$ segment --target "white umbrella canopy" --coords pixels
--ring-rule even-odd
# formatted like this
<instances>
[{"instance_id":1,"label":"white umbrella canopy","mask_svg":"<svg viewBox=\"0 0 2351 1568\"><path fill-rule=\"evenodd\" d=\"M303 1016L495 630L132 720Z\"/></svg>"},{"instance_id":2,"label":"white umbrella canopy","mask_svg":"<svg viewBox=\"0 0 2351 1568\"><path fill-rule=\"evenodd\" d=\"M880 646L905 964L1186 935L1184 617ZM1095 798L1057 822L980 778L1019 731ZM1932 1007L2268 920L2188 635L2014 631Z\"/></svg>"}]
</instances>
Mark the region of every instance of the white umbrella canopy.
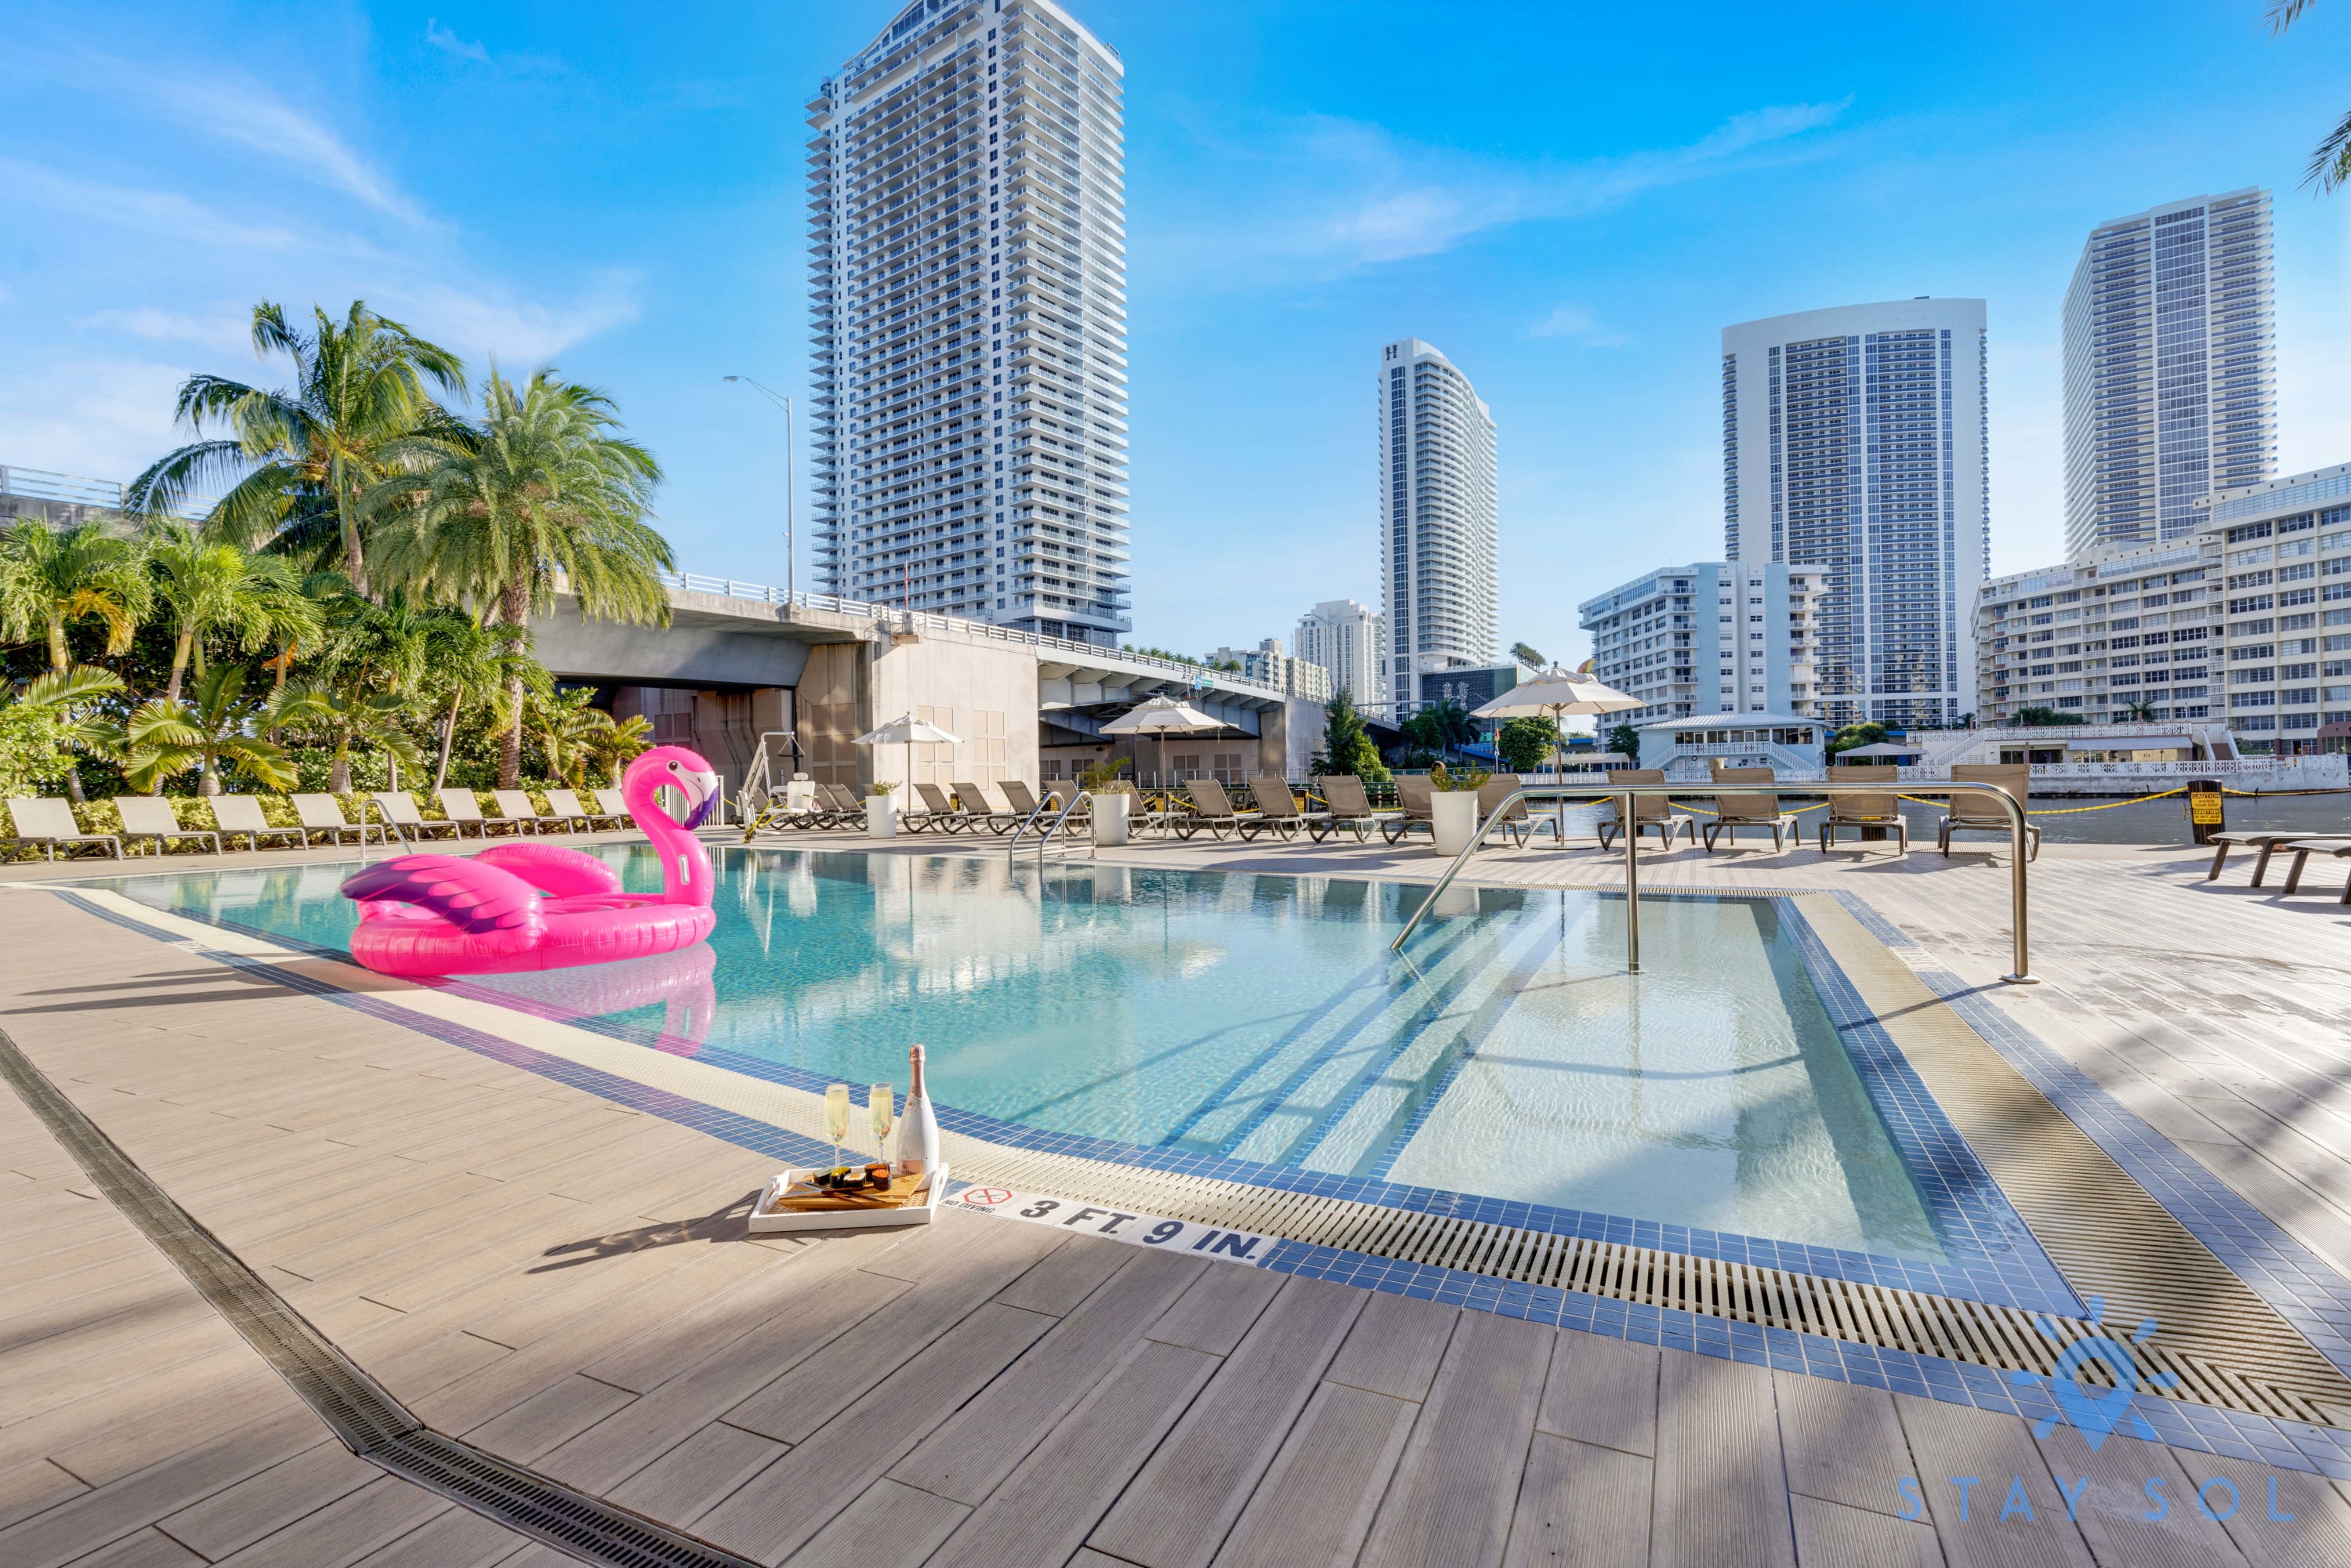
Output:
<instances>
[{"instance_id":1,"label":"white umbrella canopy","mask_svg":"<svg viewBox=\"0 0 2351 1568\"><path fill-rule=\"evenodd\" d=\"M904 744L907 747L906 779L910 793L913 780L911 747L914 743L960 744L960 738L940 727L908 714L891 721L862 736L856 737L855 745Z\"/></svg>"},{"instance_id":2,"label":"white umbrella canopy","mask_svg":"<svg viewBox=\"0 0 2351 1568\"><path fill-rule=\"evenodd\" d=\"M1884 742L1849 748L1837 754L1838 758L1918 756L1923 754L1923 747Z\"/></svg>"},{"instance_id":3,"label":"white umbrella canopy","mask_svg":"<svg viewBox=\"0 0 2351 1568\"><path fill-rule=\"evenodd\" d=\"M1152 697L1102 727L1101 733L1124 735L1153 733L1159 737L1162 788L1166 777L1165 743L1167 733L1193 733L1223 729L1223 723L1181 701L1162 695Z\"/></svg>"},{"instance_id":4,"label":"white umbrella canopy","mask_svg":"<svg viewBox=\"0 0 2351 1568\"><path fill-rule=\"evenodd\" d=\"M1593 716L1640 708L1644 702L1605 685L1591 676L1591 660L1573 672L1556 665L1531 682L1522 684L1473 710L1473 716L1499 717L1536 716L1558 720L1569 716ZM1555 738L1555 762L1562 742Z\"/></svg>"}]
</instances>

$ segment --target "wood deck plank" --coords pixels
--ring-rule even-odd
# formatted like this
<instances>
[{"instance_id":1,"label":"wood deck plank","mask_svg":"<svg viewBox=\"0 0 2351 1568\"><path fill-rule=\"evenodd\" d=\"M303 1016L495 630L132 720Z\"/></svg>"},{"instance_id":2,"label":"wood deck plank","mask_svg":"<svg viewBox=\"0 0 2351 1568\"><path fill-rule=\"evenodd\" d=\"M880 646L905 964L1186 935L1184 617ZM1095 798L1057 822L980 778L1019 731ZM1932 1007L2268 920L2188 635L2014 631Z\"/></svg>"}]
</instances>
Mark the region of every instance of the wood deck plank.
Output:
<instances>
[{"instance_id":1,"label":"wood deck plank","mask_svg":"<svg viewBox=\"0 0 2351 1568\"><path fill-rule=\"evenodd\" d=\"M1649 1562L1653 1462L1640 1455L1537 1432L1532 1438L1503 1563L1510 1568L1636 1568Z\"/></svg>"},{"instance_id":2,"label":"wood deck plank","mask_svg":"<svg viewBox=\"0 0 2351 1568\"><path fill-rule=\"evenodd\" d=\"M1660 1359L1658 1348L1571 1330L1562 1330L1535 1423L1538 1431L1646 1457L1654 1457Z\"/></svg>"},{"instance_id":3,"label":"wood deck plank","mask_svg":"<svg viewBox=\"0 0 2351 1568\"><path fill-rule=\"evenodd\" d=\"M1459 1309L1404 1296L1374 1292L1326 1375L1329 1381L1417 1403L1426 1397L1461 1313Z\"/></svg>"},{"instance_id":4,"label":"wood deck plank","mask_svg":"<svg viewBox=\"0 0 2351 1568\"><path fill-rule=\"evenodd\" d=\"M1945 1568L1945 1560L1933 1528L1923 1522L1907 1522L1879 1511L1849 1507L1804 1494L1790 1498L1798 1560L1808 1568Z\"/></svg>"},{"instance_id":5,"label":"wood deck plank","mask_svg":"<svg viewBox=\"0 0 2351 1568\"><path fill-rule=\"evenodd\" d=\"M1785 1372L1773 1373L1790 1490L1823 1500L1886 1514L1899 1514L1910 1504L1898 1487L1902 1478L1918 1474L1889 1393Z\"/></svg>"},{"instance_id":6,"label":"wood deck plank","mask_svg":"<svg viewBox=\"0 0 2351 1568\"><path fill-rule=\"evenodd\" d=\"M160 1531L210 1561L217 1561L371 1481L382 1472L329 1438L157 1521Z\"/></svg>"},{"instance_id":7,"label":"wood deck plank","mask_svg":"<svg viewBox=\"0 0 2351 1568\"><path fill-rule=\"evenodd\" d=\"M1726 1562L1792 1568L1795 1560L1786 1494L1786 1476L1771 1373L1764 1368L1677 1350L1661 1352L1656 1484L1650 1561L1654 1568L1702 1568Z\"/></svg>"},{"instance_id":8,"label":"wood deck plank","mask_svg":"<svg viewBox=\"0 0 2351 1568\"><path fill-rule=\"evenodd\" d=\"M1215 1560L1216 1568L1342 1568L1355 1562L1420 1410L1416 1403L1327 1381L1319 1387L1246 1505Z\"/></svg>"},{"instance_id":9,"label":"wood deck plank","mask_svg":"<svg viewBox=\"0 0 2351 1568\"><path fill-rule=\"evenodd\" d=\"M1949 1568L2089 1568L2095 1561L2078 1528L2068 1521L2066 1508L2028 1427L2021 1418L1896 1394L1894 1400ZM2004 1529L1998 1516L2011 1479L2019 1479L2036 1515L2035 1528L2024 1529L2014 1517ZM1978 1478L1964 1492L1950 1478Z\"/></svg>"},{"instance_id":10,"label":"wood deck plank","mask_svg":"<svg viewBox=\"0 0 2351 1568\"><path fill-rule=\"evenodd\" d=\"M875 1481L788 1561L791 1568L915 1568L928 1560L972 1511L967 1506L885 1479Z\"/></svg>"},{"instance_id":11,"label":"wood deck plank","mask_svg":"<svg viewBox=\"0 0 2351 1568\"><path fill-rule=\"evenodd\" d=\"M606 1493L612 1501L650 1517L683 1522L696 1520L788 1451L788 1445L715 1421L700 1428Z\"/></svg>"}]
</instances>

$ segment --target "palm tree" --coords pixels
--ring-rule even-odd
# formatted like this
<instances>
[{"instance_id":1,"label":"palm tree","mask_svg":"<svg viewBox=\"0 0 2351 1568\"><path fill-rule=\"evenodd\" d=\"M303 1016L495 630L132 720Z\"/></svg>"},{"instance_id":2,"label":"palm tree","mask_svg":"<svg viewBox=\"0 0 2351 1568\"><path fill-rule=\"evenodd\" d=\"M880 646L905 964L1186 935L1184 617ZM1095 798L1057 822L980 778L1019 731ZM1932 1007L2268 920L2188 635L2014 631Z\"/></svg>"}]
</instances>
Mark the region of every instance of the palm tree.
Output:
<instances>
[{"instance_id":1,"label":"palm tree","mask_svg":"<svg viewBox=\"0 0 2351 1568\"><path fill-rule=\"evenodd\" d=\"M163 699L176 704L191 660L203 674L204 638L218 633L228 634L244 652L256 652L275 640L285 645L306 640L319 626L317 604L302 596L301 580L291 562L280 557L251 555L233 545L202 540L186 524L174 522L159 526L152 538L147 557L154 576L155 593L175 631L172 661Z\"/></svg>"},{"instance_id":2,"label":"palm tree","mask_svg":"<svg viewBox=\"0 0 2351 1568\"><path fill-rule=\"evenodd\" d=\"M105 654L116 657L128 650L138 624L152 607L150 585L137 550L131 542L94 521L58 530L38 520L24 519L0 537L0 636L14 641L45 640L52 675L62 677L73 668L67 631L73 622L95 619L106 626ZM93 751L103 750L101 733L85 726L65 737L68 747ZM70 800L78 804L84 800L78 766L68 761L64 777Z\"/></svg>"},{"instance_id":3,"label":"palm tree","mask_svg":"<svg viewBox=\"0 0 2351 1568\"><path fill-rule=\"evenodd\" d=\"M24 519L0 538L0 634L17 642L45 637L52 673L62 673L72 665L66 635L72 622L98 619L107 626L105 654L116 657L128 650L137 626L152 609L152 592L135 545L95 520L59 530L37 520Z\"/></svg>"},{"instance_id":4,"label":"palm tree","mask_svg":"<svg viewBox=\"0 0 2351 1568\"><path fill-rule=\"evenodd\" d=\"M597 758L606 736L615 728L611 715L590 706L592 693L576 688L572 691L553 695L550 699L529 704L534 728L538 737L551 776L566 780L576 787L584 786L587 768Z\"/></svg>"},{"instance_id":5,"label":"palm tree","mask_svg":"<svg viewBox=\"0 0 2351 1568\"><path fill-rule=\"evenodd\" d=\"M392 766L395 789L397 766L403 763L414 769L422 767L422 755L403 724L408 704L402 697L388 693L369 693L348 684L339 688L291 688L265 711L271 725L313 724L324 727L332 737L334 751L328 789L335 794L348 794L351 788L350 757L354 744L383 752Z\"/></svg>"},{"instance_id":6,"label":"palm tree","mask_svg":"<svg viewBox=\"0 0 2351 1568\"><path fill-rule=\"evenodd\" d=\"M1513 659L1531 668L1541 670L1545 667L1545 662L1541 654L1526 642L1520 641L1513 643L1510 652Z\"/></svg>"},{"instance_id":7,"label":"palm tree","mask_svg":"<svg viewBox=\"0 0 2351 1568\"><path fill-rule=\"evenodd\" d=\"M471 601L494 615L511 657L520 659L528 646L529 618L550 611L559 576L584 616L666 624L669 597L657 574L673 564L668 544L645 520L662 471L644 447L621 436L612 403L605 394L541 370L518 388L493 371L484 393L482 418L461 434L401 443L393 455L422 472L384 481L370 504L392 518L381 536L384 570L426 592ZM510 724L501 736L500 788L520 782L521 727ZM507 674L509 710L521 708L523 676L518 666Z\"/></svg>"},{"instance_id":8,"label":"palm tree","mask_svg":"<svg viewBox=\"0 0 2351 1568\"><path fill-rule=\"evenodd\" d=\"M594 737L590 744L590 761L601 766L602 771L615 788L620 784L622 767L652 745L652 726L649 720L640 715L606 725Z\"/></svg>"},{"instance_id":9,"label":"palm tree","mask_svg":"<svg viewBox=\"0 0 2351 1568\"><path fill-rule=\"evenodd\" d=\"M264 301L253 312L252 340L257 356L283 353L292 361L295 375L290 390L266 390L208 373L191 376L180 388L176 413L201 438L208 420L230 432L225 437L195 440L162 458L132 483L130 507L152 520L177 513L196 489L231 484L205 519L209 535L245 549L332 533L342 570L361 595L369 592L360 499L388 472L387 447L448 426L451 419L432 396L427 383L461 397L466 390L461 361L355 300L340 323L314 306L315 329L306 334L288 326L280 306Z\"/></svg>"},{"instance_id":10,"label":"palm tree","mask_svg":"<svg viewBox=\"0 0 2351 1568\"><path fill-rule=\"evenodd\" d=\"M2351 113L2346 113L2314 152L2305 171L2304 184L2315 186L2322 193L2331 193L2351 180ZM2283 36L2310 5L2312 0L2272 0L2266 15L2273 32Z\"/></svg>"},{"instance_id":11,"label":"palm tree","mask_svg":"<svg viewBox=\"0 0 2351 1568\"><path fill-rule=\"evenodd\" d=\"M252 732L261 706L244 699L245 666L214 665L196 678L189 700L156 699L136 710L124 727L123 743L128 763L127 777L132 787L160 789L164 780L193 765L199 768L198 794L218 795L222 763L231 763L258 782L281 790L294 787L297 773L282 748Z\"/></svg>"},{"instance_id":12,"label":"palm tree","mask_svg":"<svg viewBox=\"0 0 2351 1568\"><path fill-rule=\"evenodd\" d=\"M57 779L54 762L76 750L111 751L111 725L89 705L125 691L124 682L114 673L87 665L73 665L63 671L47 672L26 684L10 700L0 701L0 792L29 791ZM78 804L80 800L77 779L69 770L66 776Z\"/></svg>"}]
</instances>

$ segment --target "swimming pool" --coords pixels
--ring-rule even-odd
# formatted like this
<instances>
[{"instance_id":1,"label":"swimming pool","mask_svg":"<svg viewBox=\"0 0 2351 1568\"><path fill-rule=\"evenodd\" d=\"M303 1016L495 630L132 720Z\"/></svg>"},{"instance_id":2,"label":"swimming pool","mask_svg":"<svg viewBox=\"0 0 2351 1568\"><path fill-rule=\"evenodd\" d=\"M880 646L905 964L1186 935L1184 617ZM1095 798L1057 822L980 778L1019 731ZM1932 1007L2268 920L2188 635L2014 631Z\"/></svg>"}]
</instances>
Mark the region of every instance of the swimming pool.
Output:
<instances>
[{"instance_id":1,"label":"swimming pool","mask_svg":"<svg viewBox=\"0 0 2351 1568\"><path fill-rule=\"evenodd\" d=\"M735 848L717 856L719 928L706 947L622 966L465 980L470 991L579 1019L673 1052L735 1053L857 1085L904 1079L906 1043L925 1042L938 1100L1006 1123L1295 1172L1329 1173L1935 1263L1949 1256L1935 1218L1823 1008L1784 906L1773 898L1672 898L1644 904L1644 974L1623 974L1623 902L1584 890L1454 889L1431 922L1401 959L1385 946L1423 890L1361 881L1064 863L1014 869L996 855L881 856ZM129 878L115 885L140 902L315 946L340 948L354 921L337 889L348 864ZM649 848L598 846L632 888L659 885Z\"/></svg>"}]
</instances>

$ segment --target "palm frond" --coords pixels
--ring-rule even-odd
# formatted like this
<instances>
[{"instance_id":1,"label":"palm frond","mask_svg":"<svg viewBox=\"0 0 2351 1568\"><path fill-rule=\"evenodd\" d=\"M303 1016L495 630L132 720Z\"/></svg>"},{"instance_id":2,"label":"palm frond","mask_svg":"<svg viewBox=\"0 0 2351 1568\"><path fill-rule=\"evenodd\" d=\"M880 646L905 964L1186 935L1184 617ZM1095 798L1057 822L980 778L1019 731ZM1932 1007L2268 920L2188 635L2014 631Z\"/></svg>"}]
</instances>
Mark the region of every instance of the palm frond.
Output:
<instances>
[{"instance_id":1,"label":"palm frond","mask_svg":"<svg viewBox=\"0 0 2351 1568\"><path fill-rule=\"evenodd\" d=\"M2332 193L2351 180L2351 113L2346 113L2314 152L2303 181L2304 185L2314 187L2322 193Z\"/></svg>"}]
</instances>

